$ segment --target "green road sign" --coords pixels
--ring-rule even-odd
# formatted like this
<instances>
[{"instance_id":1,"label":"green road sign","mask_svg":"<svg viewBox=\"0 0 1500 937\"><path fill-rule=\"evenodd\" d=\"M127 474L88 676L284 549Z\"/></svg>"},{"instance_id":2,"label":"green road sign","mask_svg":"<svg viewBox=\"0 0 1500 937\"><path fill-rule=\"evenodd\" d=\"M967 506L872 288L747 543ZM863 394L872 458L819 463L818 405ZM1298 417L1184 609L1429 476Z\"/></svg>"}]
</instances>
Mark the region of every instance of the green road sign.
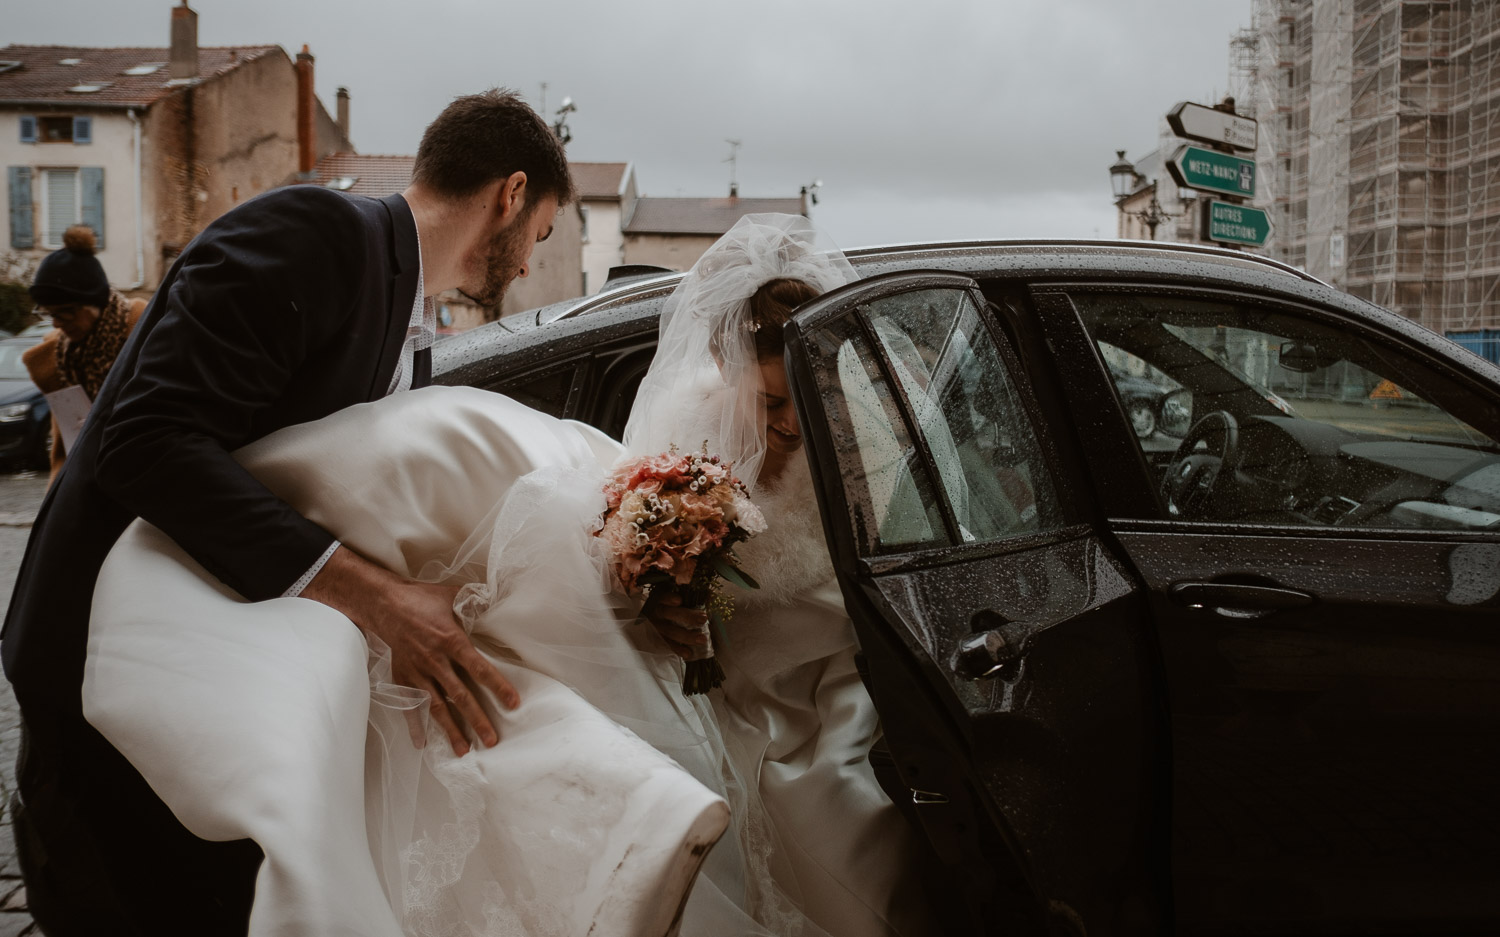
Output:
<instances>
[{"instance_id":1,"label":"green road sign","mask_svg":"<svg viewBox=\"0 0 1500 937\"><path fill-rule=\"evenodd\" d=\"M1185 144L1177 150L1168 165L1169 172L1180 186L1241 197L1252 197L1255 193L1255 161Z\"/></svg>"},{"instance_id":2,"label":"green road sign","mask_svg":"<svg viewBox=\"0 0 1500 937\"><path fill-rule=\"evenodd\" d=\"M1255 208L1213 200L1209 201L1209 239L1213 241L1240 244L1258 247L1264 245L1271 233L1271 224L1268 212Z\"/></svg>"}]
</instances>

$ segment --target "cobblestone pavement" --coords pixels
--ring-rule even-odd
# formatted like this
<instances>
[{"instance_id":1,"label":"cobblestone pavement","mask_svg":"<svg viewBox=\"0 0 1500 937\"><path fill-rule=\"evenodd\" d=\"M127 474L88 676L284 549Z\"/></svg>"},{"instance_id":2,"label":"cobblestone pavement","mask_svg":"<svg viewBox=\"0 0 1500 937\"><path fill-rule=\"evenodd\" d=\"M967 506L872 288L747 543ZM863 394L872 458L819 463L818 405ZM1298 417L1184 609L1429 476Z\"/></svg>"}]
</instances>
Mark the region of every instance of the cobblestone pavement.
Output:
<instances>
[{"instance_id":1,"label":"cobblestone pavement","mask_svg":"<svg viewBox=\"0 0 1500 937\"><path fill-rule=\"evenodd\" d=\"M25 889L21 882L7 806L10 793L14 788L14 767L19 744L19 712L8 682L0 679L0 937L41 934L27 911ZM0 476L0 609L8 606L16 574L30 531L31 522L46 490L47 475L27 472Z\"/></svg>"}]
</instances>

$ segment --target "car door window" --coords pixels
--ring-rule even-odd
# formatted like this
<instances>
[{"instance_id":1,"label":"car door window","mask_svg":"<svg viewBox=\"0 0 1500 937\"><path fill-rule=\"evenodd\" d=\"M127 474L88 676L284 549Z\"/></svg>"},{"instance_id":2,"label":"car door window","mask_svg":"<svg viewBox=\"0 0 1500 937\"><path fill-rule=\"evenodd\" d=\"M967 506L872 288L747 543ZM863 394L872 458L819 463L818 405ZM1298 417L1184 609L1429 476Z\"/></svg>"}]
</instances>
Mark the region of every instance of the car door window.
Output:
<instances>
[{"instance_id":1,"label":"car door window","mask_svg":"<svg viewBox=\"0 0 1500 937\"><path fill-rule=\"evenodd\" d=\"M853 482L856 535L870 552L886 552L1031 535L1060 526L1061 511L1035 435L1012 380L1011 369L984 323L983 312L968 291L944 288L913 291L877 299L819 333L818 376L829 402L841 472Z\"/></svg>"},{"instance_id":2,"label":"car door window","mask_svg":"<svg viewBox=\"0 0 1500 937\"><path fill-rule=\"evenodd\" d=\"M1162 404L1166 412L1149 435L1132 434L1157 472L1165 512L1184 519L1322 526L1480 530L1500 530L1500 443L1455 412L1466 397L1452 382L1407 354L1303 315L1244 304L1113 294L1075 295L1075 306L1107 365L1137 359L1151 372L1170 379Z\"/></svg>"},{"instance_id":3,"label":"car door window","mask_svg":"<svg viewBox=\"0 0 1500 937\"><path fill-rule=\"evenodd\" d=\"M571 392L576 382L577 363L570 363L527 373L492 384L487 389L506 395L529 407L559 418L568 416L567 407Z\"/></svg>"}]
</instances>

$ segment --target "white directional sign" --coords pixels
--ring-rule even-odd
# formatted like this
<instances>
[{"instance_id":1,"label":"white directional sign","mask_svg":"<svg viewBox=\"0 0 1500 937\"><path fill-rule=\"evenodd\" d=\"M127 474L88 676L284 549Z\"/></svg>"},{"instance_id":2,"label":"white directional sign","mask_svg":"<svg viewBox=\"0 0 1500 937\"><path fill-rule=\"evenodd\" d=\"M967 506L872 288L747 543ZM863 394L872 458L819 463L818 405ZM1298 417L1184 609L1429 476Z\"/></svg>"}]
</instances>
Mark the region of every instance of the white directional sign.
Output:
<instances>
[{"instance_id":1,"label":"white directional sign","mask_svg":"<svg viewBox=\"0 0 1500 937\"><path fill-rule=\"evenodd\" d=\"M1167 116L1170 127L1177 136L1209 143L1227 145L1237 150L1252 151L1256 149L1258 123L1253 119L1188 102L1182 102L1175 106Z\"/></svg>"}]
</instances>

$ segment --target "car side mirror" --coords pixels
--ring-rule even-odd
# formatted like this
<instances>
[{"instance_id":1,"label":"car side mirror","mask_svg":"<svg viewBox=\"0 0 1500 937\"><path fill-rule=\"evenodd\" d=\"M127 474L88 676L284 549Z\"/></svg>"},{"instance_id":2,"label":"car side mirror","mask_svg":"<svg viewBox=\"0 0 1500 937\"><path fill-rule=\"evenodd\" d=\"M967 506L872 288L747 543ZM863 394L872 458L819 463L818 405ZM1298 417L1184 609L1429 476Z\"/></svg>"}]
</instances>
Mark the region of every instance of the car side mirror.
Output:
<instances>
[{"instance_id":1,"label":"car side mirror","mask_svg":"<svg viewBox=\"0 0 1500 937\"><path fill-rule=\"evenodd\" d=\"M1163 398L1161 406L1161 419L1157 429L1165 435L1178 439L1185 438L1192 427L1192 391L1185 389L1179 389L1169 393Z\"/></svg>"},{"instance_id":2,"label":"car side mirror","mask_svg":"<svg viewBox=\"0 0 1500 937\"><path fill-rule=\"evenodd\" d=\"M1310 373L1320 368L1329 366L1336 362L1338 358L1319 351L1318 347L1312 343L1291 341L1281 343L1279 350L1279 362L1282 368L1298 373Z\"/></svg>"}]
</instances>

